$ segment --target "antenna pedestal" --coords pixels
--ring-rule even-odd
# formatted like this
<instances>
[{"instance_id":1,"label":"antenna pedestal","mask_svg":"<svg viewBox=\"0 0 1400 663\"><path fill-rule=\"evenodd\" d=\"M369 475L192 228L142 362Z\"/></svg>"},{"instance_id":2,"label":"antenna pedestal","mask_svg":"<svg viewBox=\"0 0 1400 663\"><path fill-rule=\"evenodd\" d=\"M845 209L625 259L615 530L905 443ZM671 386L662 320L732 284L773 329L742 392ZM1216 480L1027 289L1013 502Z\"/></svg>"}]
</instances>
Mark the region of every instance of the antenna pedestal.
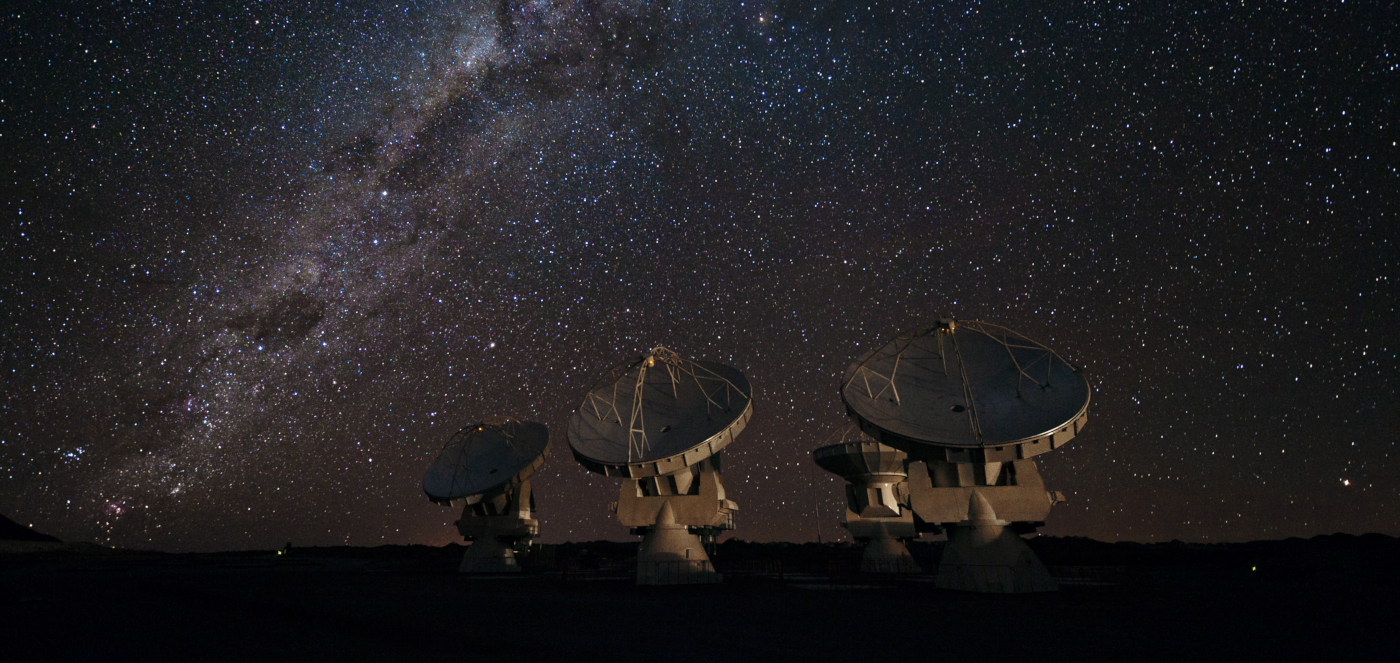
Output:
<instances>
[{"instance_id":1,"label":"antenna pedestal","mask_svg":"<svg viewBox=\"0 0 1400 663\"><path fill-rule=\"evenodd\" d=\"M617 513L621 523L644 537L639 551L637 584L689 584L719 582L705 550L704 539L713 540L721 531L734 529L733 513L738 510L736 502L726 499L719 469L718 456L711 456L697 464L674 474L624 481L620 490Z\"/></svg>"},{"instance_id":2,"label":"antenna pedestal","mask_svg":"<svg viewBox=\"0 0 1400 663\"><path fill-rule=\"evenodd\" d=\"M1026 459L1009 462L978 464L931 461L912 461L908 463L908 485L910 505L921 520L927 523L955 525L967 519L969 501L974 490L984 497L993 508L998 517L1009 522L1033 524L1028 531L1043 525L1055 500L1052 493L1047 492L1033 460Z\"/></svg>"},{"instance_id":3,"label":"antenna pedestal","mask_svg":"<svg viewBox=\"0 0 1400 663\"><path fill-rule=\"evenodd\" d=\"M514 552L517 542L530 540L539 534L539 522L529 517L533 509L533 499L528 480L514 488L465 506L462 518L455 523L460 534L472 544L467 550L459 567L460 573L518 573L521 569Z\"/></svg>"},{"instance_id":4,"label":"antenna pedestal","mask_svg":"<svg viewBox=\"0 0 1400 663\"><path fill-rule=\"evenodd\" d=\"M872 441L842 443L819 448L813 452L814 461L824 469L847 479L846 493L847 501L846 520L842 524L856 541L865 543L860 569L862 573L917 573L922 572L904 543L918 536L913 512L910 507L905 462L907 455L899 450Z\"/></svg>"},{"instance_id":5,"label":"antenna pedestal","mask_svg":"<svg viewBox=\"0 0 1400 663\"><path fill-rule=\"evenodd\" d=\"M712 530L711 534L734 529L734 514L738 509L737 503L727 499L720 472L719 455L714 455L672 474L623 481L620 491L617 513L622 525L633 528L645 528L655 524L664 504L670 503L678 523L693 528Z\"/></svg>"}]
</instances>

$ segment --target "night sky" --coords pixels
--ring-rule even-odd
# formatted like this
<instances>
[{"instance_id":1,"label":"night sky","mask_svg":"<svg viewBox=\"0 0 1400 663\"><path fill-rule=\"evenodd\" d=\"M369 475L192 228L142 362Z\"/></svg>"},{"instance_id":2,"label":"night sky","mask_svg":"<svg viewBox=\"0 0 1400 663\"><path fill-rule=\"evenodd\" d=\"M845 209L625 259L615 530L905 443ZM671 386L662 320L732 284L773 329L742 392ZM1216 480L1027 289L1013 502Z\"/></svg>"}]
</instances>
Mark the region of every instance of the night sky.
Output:
<instances>
[{"instance_id":1,"label":"night sky","mask_svg":"<svg viewBox=\"0 0 1400 663\"><path fill-rule=\"evenodd\" d=\"M738 539L803 541L841 536L842 483L810 462L810 452L847 422L836 389L847 364L898 332L947 314L1004 325L1050 346L1083 367L1094 389L1088 428L1066 448L1037 458L1049 488L1068 494L1041 532L1113 540L1235 541L1343 532L1400 534L1397 253L1400 176L1400 10L1386 2L723 2L326 0L314 2L7 2L0 25L0 293L3 309L0 513L60 538L136 548L192 550L450 542L457 514L424 498L420 477L452 430L496 414L540 421L552 429L552 455L534 479L544 542L631 538L607 509L619 485L576 464L563 437L570 414L605 369L656 346L741 368L756 388L753 421L723 456L726 487L740 505Z\"/></svg>"}]
</instances>

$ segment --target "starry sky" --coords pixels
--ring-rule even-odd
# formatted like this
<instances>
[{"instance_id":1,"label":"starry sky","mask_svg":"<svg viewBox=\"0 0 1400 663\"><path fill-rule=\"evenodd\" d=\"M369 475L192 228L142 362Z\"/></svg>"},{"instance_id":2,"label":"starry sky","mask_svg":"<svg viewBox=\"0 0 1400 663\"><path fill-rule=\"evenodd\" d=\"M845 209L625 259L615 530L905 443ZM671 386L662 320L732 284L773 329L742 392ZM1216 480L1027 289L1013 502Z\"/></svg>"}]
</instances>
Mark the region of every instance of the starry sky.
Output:
<instances>
[{"instance_id":1,"label":"starry sky","mask_svg":"<svg viewBox=\"0 0 1400 663\"><path fill-rule=\"evenodd\" d=\"M534 480L544 542L630 538L608 510L618 482L585 472L570 456L563 431L586 390L607 368L656 346L740 368L755 386L755 416L723 458L726 487L740 506L738 539L802 541L840 537L844 489L810 461L810 451L847 423L836 389L846 365L899 331L948 315L1002 324L1048 345L1084 368L1094 389L1088 428L1066 448L1037 458L1048 487L1068 494L1041 532L1113 540L1234 541L1343 532L1400 534L1396 306L1400 10L1383 2L735 2L588 0L8 3L0 20L0 306L1 311L0 513L65 539L170 551L452 542L457 514L424 498L420 476L454 429L499 414L548 424L553 453Z\"/></svg>"}]
</instances>

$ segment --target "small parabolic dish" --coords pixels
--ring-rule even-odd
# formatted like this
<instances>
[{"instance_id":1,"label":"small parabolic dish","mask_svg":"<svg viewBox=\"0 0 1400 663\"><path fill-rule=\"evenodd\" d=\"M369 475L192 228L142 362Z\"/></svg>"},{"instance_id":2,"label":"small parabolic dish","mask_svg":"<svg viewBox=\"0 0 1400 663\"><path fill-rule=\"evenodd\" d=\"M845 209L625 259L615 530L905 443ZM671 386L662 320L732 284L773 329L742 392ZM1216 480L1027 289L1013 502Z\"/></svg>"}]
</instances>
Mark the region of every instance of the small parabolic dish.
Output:
<instances>
[{"instance_id":1,"label":"small parabolic dish","mask_svg":"<svg viewBox=\"0 0 1400 663\"><path fill-rule=\"evenodd\" d=\"M1090 397L1089 385L1079 368L1069 363L1047 347L1003 327L981 322L944 319L934 326L906 331L849 367L839 390L849 413L866 433L883 443L910 453L916 459L935 459L950 462L999 462L1031 457L1063 445L1085 425Z\"/></svg>"},{"instance_id":2,"label":"small parabolic dish","mask_svg":"<svg viewBox=\"0 0 1400 663\"><path fill-rule=\"evenodd\" d=\"M512 418L488 420L459 430L448 441L424 475L423 490L430 500L439 504L461 504L497 490L519 485L543 464L548 451L549 434L546 425L533 422L522 422Z\"/></svg>"},{"instance_id":3,"label":"small parabolic dish","mask_svg":"<svg viewBox=\"0 0 1400 663\"><path fill-rule=\"evenodd\" d=\"M688 361L662 346L645 356L614 368L588 392L571 419L568 431L569 446L577 460L589 470L606 475L639 478L669 474L700 462L728 445L742 431L752 414L752 394L749 381L739 370L721 363Z\"/></svg>"}]
</instances>

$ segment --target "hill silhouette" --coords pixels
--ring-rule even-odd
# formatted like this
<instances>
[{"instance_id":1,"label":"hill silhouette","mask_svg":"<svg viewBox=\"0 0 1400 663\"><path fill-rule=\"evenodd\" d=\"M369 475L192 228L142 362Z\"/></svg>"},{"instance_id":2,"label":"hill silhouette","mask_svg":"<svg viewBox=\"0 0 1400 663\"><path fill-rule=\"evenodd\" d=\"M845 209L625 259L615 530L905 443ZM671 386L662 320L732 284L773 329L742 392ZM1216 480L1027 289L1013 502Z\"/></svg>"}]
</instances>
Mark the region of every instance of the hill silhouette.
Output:
<instances>
[{"instance_id":1,"label":"hill silhouette","mask_svg":"<svg viewBox=\"0 0 1400 663\"><path fill-rule=\"evenodd\" d=\"M36 532L29 528L19 524L0 514L0 540L50 542L61 543L60 539L52 536Z\"/></svg>"}]
</instances>

